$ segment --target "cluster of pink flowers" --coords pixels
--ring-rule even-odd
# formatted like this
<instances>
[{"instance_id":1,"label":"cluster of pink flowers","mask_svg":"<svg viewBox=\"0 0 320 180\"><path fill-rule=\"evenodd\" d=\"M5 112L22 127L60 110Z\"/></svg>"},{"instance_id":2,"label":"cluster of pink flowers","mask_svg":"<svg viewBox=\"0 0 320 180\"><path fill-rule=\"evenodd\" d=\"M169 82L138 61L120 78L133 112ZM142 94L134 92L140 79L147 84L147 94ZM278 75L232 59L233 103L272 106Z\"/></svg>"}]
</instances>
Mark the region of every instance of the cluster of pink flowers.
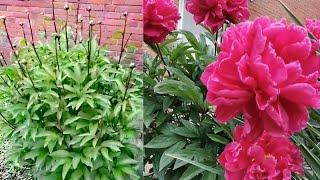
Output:
<instances>
[{"instance_id":1,"label":"cluster of pink flowers","mask_svg":"<svg viewBox=\"0 0 320 180\"><path fill-rule=\"evenodd\" d=\"M303 159L297 147L285 136L274 137L269 133L265 132L257 139L252 141L241 138L243 127L237 126L235 129L234 141L226 146L224 152L220 155L219 160L220 164L225 167L225 175L226 179L235 180L256 180L263 179L286 180L291 180L291 173L293 172L303 175Z\"/></svg>"},{"instance_id":2,"label":"cluster of pink flowers","mask_svg":"<svg viewBox=\"0 0 320 180\"><path fill-rule=\"evenodd\" d=\"M172 0L144 0L143 5L144 27L144 41L148 43L159 43L163 42L168 34L175 30L179 19L181 18L179 14L178 10Z\"/></svg>"},{"instance_id":3,"label":"cluster of pink flowers","mask_svg":"<svg viewBox=\"0 0 320 180\"><path fill-rule=\"evenodd\" d=\"M213 33L220 29L225 21L227 20L233 23L236 23L247 20L249 17L248 4L248 0L191 0L187 2L186 8L194 17L195 22L198 24L202 23L210 28Z\"/></svg>"},{"instance_id":4,"label":"cluster of pink flowers","mask_svg":"<svg viewBox=\"0 0 320 180\"><path fill-rule=\"evenodd\" d=\"M222 123L226 122L238 115L243 114L244 118L244 125L241 129L241 133L237 132L235 141L228 145L220 157L220 162L226 170L226 179L290 179L292 172L302 173L302 159L298 150L287 138L293 133L298 132L305 128L309 117L308 108L320 108L320 85L318 81L320 66L320 58L316 52L319 46L318 41L311 40L308 35L308 31L304 28L293 24L288 24L285 20L277 21L264 16L253 21L247 21L231 27L223 34L221 49L216 61L208 66L201 76L201 80L208 90L207 101L216 107L215 111L218 121ZM316 36L320 29L319 24L315 26L315 21L307 23L308 29Z\"/></svg>"}]
</instances>

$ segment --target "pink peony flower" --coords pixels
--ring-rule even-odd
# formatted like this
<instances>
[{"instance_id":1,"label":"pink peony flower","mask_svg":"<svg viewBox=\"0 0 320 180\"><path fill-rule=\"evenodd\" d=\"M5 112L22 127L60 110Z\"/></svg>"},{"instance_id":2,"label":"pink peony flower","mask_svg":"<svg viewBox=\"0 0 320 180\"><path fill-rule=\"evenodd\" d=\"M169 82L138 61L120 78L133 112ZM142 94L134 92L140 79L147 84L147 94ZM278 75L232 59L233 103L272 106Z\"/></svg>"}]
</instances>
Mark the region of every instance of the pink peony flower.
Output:
<instances>
[{"instance_id":1,"label":"pink peony flower","mask_svg":"<svg viewBox=\"0 0 320 180\"><path fill-rule=\"evenodd\" d=\"M225 21L228 20L234 23L237 23L241 21L247 20L249 17L248 4L248 0L191 0L187 2L186 8L190 13L194 15L194 19L197 24L202 23L210 28L213 33L220 29Z\"/></svg>"},{"instance_id":2,"label":"pink peony flower","mask_svg":"<svg viewBox=\"0 0 320 180\"><path fill-rule=\"evenodd\" d=\"M316 37L314 38L320 39L320 20L314 19L308 19L305 21L305 25L310 33L311 33Z\"/></svg>"},{"instance_id":3,"label":"pink peony flower","mask_svg":"<svg viewBox=\"0 0 320 180\"><path fill-rule=\"evenodd\" d=\"M248 0L226 0L226 6L225 10L227 19L233 23L237 23L243 21L248 20L250 15L248 8Z\"/></svg>"},{"instance_id":4,"label":"pink peony flower","mask_svg":"<svg viewBox=\"0 0 320 180\"><path fill-rule=\"evenodd\" d=\"M281 180L290 180L293 172L303 175L303 160L301 154L296 146L285 136L275 137L265 131L260 137L254 141L249 141L241 138L243 127L237 126L235 130L235 140L226 146L219 158L219 162L225 169L225 176L226 180L255 180L259 179Z\"/></svg>"},{"instance_id":5,"label":"pink peony flower","mask_svg":"<svg viewBox=\"0 0 320 180\"><path fill-rule=\"evenodd\" d=\"M186 9L192 14L194 15L194 19L197 24L203 23L207 26L214 32L221 28L225 20L225 17L223 13L223 10L225 6L225 0L189 0L186 5Z\"/></svg>"},{"instance_id":6,"label":"pink peony flower","mask_svg":"<svg viewBox=\"0 0 320 180\"><path fill-rule=\"evenodd\" d=\"M144 0L143 5L144 13L143 11L144 19L144 41L148 43L159 43L163 42L168 34L176 29L177 24L179 19L181 18L178 12L178 10L172 0Z\"/></svg>"},{"instance_id":7,"label":"pink peony flower","mask_svg":"<svg viewBox=\"0 0 320 180\"><path fill-rule=\"evenodd\" d=\"M224 34L220 53L218 56L217 61L209 65L204 71L201 77L201 80L208 90L207 97L208 102L216 106L216 112L217 120L222 123L227 121L238 115L243 114L245 118L244 134L250 135L253 138L258 136L265 130L277 134L289 134L299 131L305 127L309 117L307 108L311 107L320 108L319 84L317 80L318 76L318 67L314 66L320 62L319 57L315 56L315 51L305 29L296 25L288 24L285 20L279 21L274 21L266 17L261 17L252 22L248 21L229 28Z\"/></svg>"}]
</instances>

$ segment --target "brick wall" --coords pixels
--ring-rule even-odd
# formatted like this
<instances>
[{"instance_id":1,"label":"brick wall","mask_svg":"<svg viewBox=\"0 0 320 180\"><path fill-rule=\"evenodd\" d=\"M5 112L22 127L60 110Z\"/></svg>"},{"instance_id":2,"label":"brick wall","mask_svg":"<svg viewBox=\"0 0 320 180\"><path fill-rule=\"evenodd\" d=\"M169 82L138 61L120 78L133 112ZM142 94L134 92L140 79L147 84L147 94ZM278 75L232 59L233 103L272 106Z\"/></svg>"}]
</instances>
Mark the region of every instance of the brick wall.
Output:
<instances>
[{"instance_id":1,"label":"brick wall","mask_svg":"<svg viewBox=\"0 0 320 180\"><path fill-rule=\"evenodd\" d=\"M263 16L267 16L272 17L278 19L285 18L290 21L293 22L293 20L290 16L282 6L278 0L252 0L249 2L249 6L250 14L251 14L250 19L255 19L256 17ZM282 0L297 17L298 17L303 23L306 18L315 18L320 19L320 0ZM174 0L174 1L178 6L179 4L179 0Z\"/></svg>"},{"instance_id":2,"label":"brick wall","mask_svg":"<svg viewBox=\"0 0 320 180\"><path fill-rule=\"evenodd\" d=\"M121 19L123 12L128 11L128 22L127 35L133 32L130 43L133 43L140 48L135 56L135 61L141 65L141 57L142 49L141 51L143 29L142 0L80 0L80 9L78 13L82 15L84 22L84 28L88 29L88 13L85 9L90 6L92 10L92 18L95 22L102 21L103 30L102 35L102 43L107 45L109 47L112 56L117 57L120 50L121 41L113 36L114 32L118 31L122 31L124 22L123 18ZM19 22L27 22L25 10L29 10L34 30L42 30L44 25L49 32L50 33L55 31L51 20L47 20L52 17L51 0L0 0L0 16L4 15L7 16L7 21L9 32L11 37L16 40L23 36L22 31L19 25ZM70 6L69 15L69 20L73 23L69 23L74 27L76 19L76 14L77 0L55 0L56 14L57 24L63 25L67 14L63 8L66 3ZM0 38L0 51L4 52L7 57L11 50L6 38L2 35ZM30 32L26 25L26 33L28 38L30 38ZM98 26L95 27L96 34L98 31ZM38 39L38 33L34 33ZM83 31L88 33L87 29ZM40 14L44 12L44 16ZM3 27L1 27L1 28L3 32Z\"/></svg>"},{"instance_id":3,"label":"brick wall","mask_svg":"<svg viewBox=\"0 0 320 180\"><path fill-rule=\"evenodd\" d=\"M290 16L282 6L279 1L275 0L254 0L250 3L250 7L251 19L254 19L255 17L267 15L278 19L283 18L285 18L290 21L293 22L293 20ZM282 0L293 13L294 13L303 23L306 18L316 18L320 19L320 1L318 0Z\"/></svg>"}]
</instances>

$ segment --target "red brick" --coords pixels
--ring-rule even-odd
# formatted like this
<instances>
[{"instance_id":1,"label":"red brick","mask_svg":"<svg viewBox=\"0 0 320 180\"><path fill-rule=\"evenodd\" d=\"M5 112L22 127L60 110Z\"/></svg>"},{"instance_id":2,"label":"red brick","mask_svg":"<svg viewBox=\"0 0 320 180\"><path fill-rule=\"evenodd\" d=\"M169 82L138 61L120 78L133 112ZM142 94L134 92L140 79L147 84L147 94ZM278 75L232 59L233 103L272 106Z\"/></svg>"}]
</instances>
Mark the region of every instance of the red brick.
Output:
<instances>
[{"instance_id":1,"label":"red brick","mask_svg":"<svg viewBox=\"0 0 320 180\"><path fill-rule=\"evenodd\" d=\"M120 48L121 40L112 39L114 32L123 30L124 19L122 13L126 11L129 12L127 33L126 34L126 39L130 33L133 33L129 43L135 43L138 47L142 46L143 17L142 12L142 0L81 0L79 14L81 14L84 21L84 25L83 36L84 38L88 36L88 13L86 9L89 5L92 10L91 17L96 22L101 20L103 24L102 29L102 44L107 44L110 48L110 55L115 57L120 56L118 52ZM13 39L19 39L22 35L22 31L18 23L23 22L27 23L25 11L27 9L29 10L34 31L34 35L37 40L38 36L38 32L43 31L44 26L45 27L49 35L54 32L53 22L50 20L43 21L44 17L51 18L52 14L51 0L0 0L0 15L6 15L8 18L8 28L10 32L10 36ZM55 0L54 4L55 6L56 20L59 30L64 23L65 23L66 13L63 8L67 1L70 8L69 13L69 26L75 27L76 18L76 9L78 0ZM0 38L0 42L2 45L0 49L7 56L12 52L6 39ZM27 38L30 39L30 31L27 25L25 28ZM94 28L94 33L99 34L99 27L97 24ZM141 58L142 49L139 50L140 55L136 55L135 58ZM44 16L39 14L44 11Z\"/></svg>"}]
</instances>

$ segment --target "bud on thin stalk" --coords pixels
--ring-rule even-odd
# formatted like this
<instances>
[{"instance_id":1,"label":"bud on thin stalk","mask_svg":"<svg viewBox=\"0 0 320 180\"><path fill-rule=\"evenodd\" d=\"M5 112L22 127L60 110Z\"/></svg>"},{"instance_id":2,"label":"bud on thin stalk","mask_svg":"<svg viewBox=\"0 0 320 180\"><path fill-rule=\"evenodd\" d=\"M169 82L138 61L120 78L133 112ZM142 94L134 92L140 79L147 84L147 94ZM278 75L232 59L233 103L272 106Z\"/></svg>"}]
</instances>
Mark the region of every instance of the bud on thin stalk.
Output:
<instances>
[{"instance_id":1,"label":"bud on thin stalk","mask_svg":"<svg viewBox=\"0 0 320 180\"><path fill-rule=\"evenodd\" d=\"M41 61L38 53L35 46L34 41L33 31L31 23L30 14L27 10L27 16L29 24L29 26L31 34L31 38L32 42L31 44L38 60L40 64L41 67L42 65L42 61Z\"/></svg>"},{"instance_id":2,"label":"bud on thin stalk","mask_svg":"<svg viewBox=\"0 0 320 180\"><path fill-rule=\"evenodd\" d=\"M80 27L81 25L80 29L81 27L80 32L80 42L82 42L83 38L83 20L81 17L80 22Z\"/></svg>"},{"instance_id":3,"label":"bud on thin stalk","mask_svg":"<svg viewBox=\"0 0 320 180\"><path fill-rule=\"evenodd\" d=\"M68 36L68 20L69 12L68 14L69 6L67 5L66 4L64 8L66 11L66 16L65 29L66 43L67 53L69 51L69 47Z\"/></svg>"},{"instance_id":4,"label":"bud on thin stalk","mask_svg":"<svg viewBox=\"0 0 320 180\"><path fill-rule=\"evenodd\" d=\"M76 25L75 38L74 43L76 44L77 43L78 31L79 16L80 1L81 0L78 0L76 12Z\"/></svg>"},{"instance_id":5,"label":"bud on thin stalk","mask_svg":"<svg viewBox=\"0 0 320 180\"><path fill-rule=\"evenodd\" d=\"M22 30L24 39L27 41L26 34L24 28L24 24L25 23L21 22L19 24ZM26 44L27 44L27 43L26 42Z\"/></svg>"},{"instance_id":6,"label":"bud on thin stalk","mask_svg":"<svg viewBox=\"0 0 320 180\"><path fill-rule=\"evenodd\" d=\"M10 46L17 61L20 69L23 75L24 76L26 77L25 71L22 66L19 59L17 54L16 53L14 48L10 37L9 34L6 23L6 17L0 17L1 20L2 18L4 26L6 32L7 38L9 42Z\"/></svg>"},{"instance_id":7,"label":"bud on thin stalk","mask_svg":"<svg viewBox=\"0 0 320 180\"><path fill-rule=\"evenodd\" d=\"M54 1L55 0L52 0L52 18L54 26L55 32L55 33L59 33L58 32L56 24L55 12Z\"/></svg>"},{"instance_id":8,"label":"bud on thin stalk","mask_svg":"<svg viewBox=\"0 0 320 180\"><path fill-rule=\"evenodd\" d=\"M98 44L99 48L100 48L102 35L102 21L100 21L98 22L99 26L99 37ZM100 54L100 49L98 51L98 57Z\"/></svg>"},{"instance_id":9,"label":"bud on thin stalk","mask_svg":"<svg viewBox=\"0 0 320 180\"><path fill-rule=\"evenodd\" d=\"M89 74L91 58L91 54L92 48L91 50L92 37L94 22L91 20L90 19L89 26L89 34L88 49L88 54L87 59L88 57L88 66L87 64L88 68L87 66L88 70L88 76Z\"/></svg>"},{"instance_id":10,"label":"bud on thin stalk","mask_svg":"<svg viewBox=\"0 0 320 180\"><path fill-rule=\"evenodd\" d=\"M126 12L124 12L123 15L125 17L124 28L122 34L121 49L119 58L118 63L119 65L121 62L122 57L124 50L124 41L126 30L127 25L127 21L128 13Z\"/></svg>"}]
</instances>

